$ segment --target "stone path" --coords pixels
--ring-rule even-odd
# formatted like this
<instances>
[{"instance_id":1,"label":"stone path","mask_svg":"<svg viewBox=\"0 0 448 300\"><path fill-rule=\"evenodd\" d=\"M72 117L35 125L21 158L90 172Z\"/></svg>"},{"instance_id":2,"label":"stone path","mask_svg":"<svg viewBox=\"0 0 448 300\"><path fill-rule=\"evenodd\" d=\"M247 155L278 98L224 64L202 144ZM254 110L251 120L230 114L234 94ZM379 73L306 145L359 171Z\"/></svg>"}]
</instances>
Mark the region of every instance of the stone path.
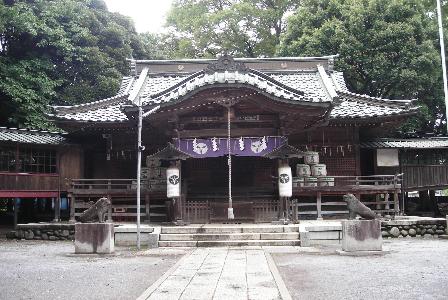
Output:
<instances>
[{"instance_id":1,"label":"stone path","mask_svg":"<svg viewBox=\"0 0 448 300\"><path fill-rule=\"evenodd\" d=\"M171 272L148 289L139 299L152 299L156 300L167 299L230 299L234 300L245 299L282 299L273 275L277 272L276 268L271 272L265 252L261 249L198 248L189 255L183 258Z\"/></svg>"}]
</instances>

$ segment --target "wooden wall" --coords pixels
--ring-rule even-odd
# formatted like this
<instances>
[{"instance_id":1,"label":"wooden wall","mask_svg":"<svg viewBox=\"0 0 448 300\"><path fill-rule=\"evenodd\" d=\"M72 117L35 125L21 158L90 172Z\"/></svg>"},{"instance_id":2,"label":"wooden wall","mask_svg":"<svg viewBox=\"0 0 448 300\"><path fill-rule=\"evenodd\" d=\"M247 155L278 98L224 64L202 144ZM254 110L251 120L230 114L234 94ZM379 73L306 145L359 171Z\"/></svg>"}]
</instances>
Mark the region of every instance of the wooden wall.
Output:
<instances>
[{"instance_id":1,"label":"wooden wall","mask_svg":"<svg viewBox=\"0 0 448 300\"><path fill-rule=\"evenodd\" d=\"M84 152L80 147L74 146L69 147L65 146L58 149L59 161L59 172L61 180L61 190L66 190L67 188L66 184L68 179L76 179L83 178L84 174Z\"/></svg>"}]
</instances>

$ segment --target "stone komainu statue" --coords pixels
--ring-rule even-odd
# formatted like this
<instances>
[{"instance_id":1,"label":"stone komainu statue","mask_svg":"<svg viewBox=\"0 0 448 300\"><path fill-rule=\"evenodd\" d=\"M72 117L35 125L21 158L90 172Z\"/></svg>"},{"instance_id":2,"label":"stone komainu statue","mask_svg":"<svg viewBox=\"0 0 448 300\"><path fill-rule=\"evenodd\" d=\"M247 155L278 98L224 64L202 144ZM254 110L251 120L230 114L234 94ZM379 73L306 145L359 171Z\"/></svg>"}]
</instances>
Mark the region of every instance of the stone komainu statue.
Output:
<instances>
[{"instance_id":1,"label":"stone komainu statue","mask_svg":"<svg viewBox=\"0 0 448 300\"><path fill-rule=\"evenodd\" d=\"M375 219L377 216L372 210L362 203L352 194L347 194L343 196L344 201L347 203L347 207L349 211L349 219L353 219L358 215L359 215L363 218L368 219Z\"/></svg>"},{"instance_id":2,"label":"stone komainu statue","mask_svg":"<svg viewBox=\"0 0 448 300\"><path fill-rule=\"evenodd\" d=\"M90 222L94 222L96 221L103 224L105 215L107 214L111 203L109 199L105 197L101 197L97 202L93 204L79 216L79 221L83 223Z\"/></svg>"}]
</instances>

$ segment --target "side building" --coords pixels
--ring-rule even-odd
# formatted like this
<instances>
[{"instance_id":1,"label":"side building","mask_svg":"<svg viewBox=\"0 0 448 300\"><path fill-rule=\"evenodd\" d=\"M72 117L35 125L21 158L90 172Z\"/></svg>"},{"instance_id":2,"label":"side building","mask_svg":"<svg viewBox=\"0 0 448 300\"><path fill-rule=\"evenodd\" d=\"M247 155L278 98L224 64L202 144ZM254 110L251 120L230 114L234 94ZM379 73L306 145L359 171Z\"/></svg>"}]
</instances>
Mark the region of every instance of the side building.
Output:
<instances>
[{"instance_id":1,"label":"side building","mask_svg":"<svg viewBox=\"0 0 448 300\"><path fill-rule=\"evenodd\" d=\"M65 135L59 133L0 127L0 208L1 222L10 224L19 222L23 223L39 221L61 220L60 210L61 204L63 208L67 207L68 178L81 178L83 174L82 148L69 142Z\"/></svg>"}]
</instances>

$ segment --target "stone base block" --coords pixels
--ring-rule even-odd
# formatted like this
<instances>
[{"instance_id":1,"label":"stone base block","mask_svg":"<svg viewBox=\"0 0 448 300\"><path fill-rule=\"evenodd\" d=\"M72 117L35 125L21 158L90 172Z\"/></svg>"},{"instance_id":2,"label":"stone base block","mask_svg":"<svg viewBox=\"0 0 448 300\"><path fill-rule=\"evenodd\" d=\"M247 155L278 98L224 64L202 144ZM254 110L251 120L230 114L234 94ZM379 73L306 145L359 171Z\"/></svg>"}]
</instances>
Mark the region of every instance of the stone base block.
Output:
<instances>
[{"instance_id":1,"label":"stone base block","mask_svg":"<svg viewBox=\"0 0 448 300\"><path fill-rule=\"evenodd\" d=\"M114 252L114 227L113 223L75 223L75 253L80 254L94 253L103 254L109 254Z\"/></svg>"},{"instance_id":2,"label":"stone base block","mask_svg":"<svg viewBox=\"0 0 448 300\"><path fill-rule=\"evenodd\" d=\"M342 222L342 250L346 252L357 251L381 251L382 249L381 220L346 220Z\"/></svg>"},{"instance_id":3,"label":"stone base block","mask_svg":"<svg viewBox=\"0 0 448 300\"><path fill-rule=\"evenodd\" d=\"M148 247L151 248L158 248L159 246L159 234L155 233L149 233L148 236Z\"/></svg>"}]
</instances>

